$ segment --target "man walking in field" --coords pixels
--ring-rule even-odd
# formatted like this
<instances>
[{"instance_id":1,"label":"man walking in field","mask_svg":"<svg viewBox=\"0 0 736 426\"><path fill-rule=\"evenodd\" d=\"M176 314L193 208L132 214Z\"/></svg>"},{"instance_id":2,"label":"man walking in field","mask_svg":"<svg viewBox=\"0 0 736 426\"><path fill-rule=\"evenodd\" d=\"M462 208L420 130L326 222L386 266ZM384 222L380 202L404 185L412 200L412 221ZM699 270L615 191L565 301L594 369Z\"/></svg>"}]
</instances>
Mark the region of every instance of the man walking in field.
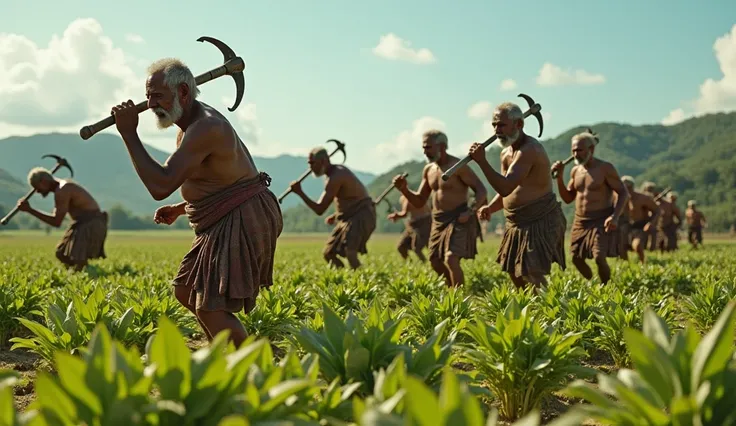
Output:
<instances>
[{"instance_id":1,"label":"man walking in field","mask_svg":"<svg viewBox=\"0 0 736 426\"><path fill-rule=\"evenodd\" d=\"M657 227L657 247L662 252L668 251L673 251L677 249L677 231L680 226L683 219L679 210L673 200L673 194L669 193L669 199L661 198L658 202L661 212ZM657 190L655 195L660 195ZM676 193L674 198L676 201Z\"/></svg>"},{"instance_id":2,"label":"man walking in field","mask_svg":"<svg viewBox=\"0 0 736 426\"><path fill-rule=\"evenodd\" d=\"M117 128L126 146L135 170L153 198L161 201L179 188L184 202L159 208L153 216L156 223L172 224L178 216L186 214L195 233L191 249L184 257L173 281L176 298L195 315L209 341L221 331L227 330L231 341L238 348L248 335L235 314L240 311L248 314L253 310L260 288L271 286L277 239L282 232L283 224L281 210L274 194L268 188L271 179L266 173L258 171L248 151L227 119L217 109L197 100L199 90L190 69L179 60L168 58L154 62L148 69L146 88L148 106L157 118L159 128L166 128L175 124L180 128L174 152L163 165L154 160L147 152L137 133L138 114L134 103L129 100L112 108Z\"/></svg>"},{"instance_id":3,"label":"man walking in field","mask_svg":"<svg viewBox=\"0 0 736 426\"><path fill-rule=\"evenodd\" d=\"M87 266L89 259L106 258L104 246L106 240L108 225L108 214L100 209L99 205L89 192L79 184L70 180L57 178L44 168L36 167L28 173L28 183L45 198L50 193L54 194L54 211L50 214L39 211L31 207L28 201L18 201L18 210L27 212L48 225L56 228L60 227L67 213L73 221L68 228L57 245L55 253L58 260L68 267L78 271L82 270Z\"/></svg>"},{"instance_id":4,"label":"man walking in field","mask_svg":"<svg viewBox=\"0 0 736 426\"><path fill-rule=\"evenodd\" d=\"M302 199L308 207L318 215L322 215L334 200L337 212L326 219L327 224L335 226L323 252L324 259L330 264L339 269L345 266L338 256L346 258L352 270L361 267L358 254L367 254L367 242L377 226L377 218L374 204L366 188L353 172L343 165L332 164L326 149L320 147L312 150L309 155L308 164L315 176L326 176L325 188L318 202L310 199L303 191L298 181L293 181L290 185L291 191Z\"/></svg>"},{"instance_id":5,"label":"man walking in field","mask_svg":"<svg viewBox=\"0 0 736 426\"><path fill-rule=\"evenodd\" d=\"M506 221L505 229L496 260L507 274L518 289L529 283L536 289L547 284L546 276L551 273L552 264L557 263L564 271L566 267L564 249L564 237L566 222L560 204L552 191L552 181L549 173L550 161L545 149L536 139L524 132L524 118L521 109L515 103L507 102L497 106L493 114L492 123L499 142L503 148L500 154L501 164L501 173L496 172L487 161L482 145L474 142L469 151L470 156L478 164L490 185L498 193L491 202L479 210L479 219L489 221L493 213L503 209Z\"/></svg>"},{"instance_id":6,"label":"man walking in field","mask_svg":"<svg viewBox=\"0 0 736 426\"><path fill-rule=\"evenodd\" d=\"M429 203L425 203L422 207L416 208L402 195L399 199L402 209L402 211L390 213L387 218L393 222L404 217L406 228L400 239L397 249L403 259L407 259L409 250L413 251L421 262L426 262L426 258L422 252L428 243L431 230L431 225L432 221Z\"/></svg>"},{"instance_id":7,"label":"man walking in field","mask_svg":"<svg viewBox=\"0 0 736 426\"><path fill-rule=\"evenodd\" d=\"M602 283L606 284L610 279L610 269L606 257L619 257L620 243L620 235L617 230L620 216L628 204L629 194L614 166L610 163L594 157L596 141L594 136L586 131L572 137L572 153L576 164L571 170L571 176L568 185L564 185L562 175L564 164L558 161L551 168L557 172L557 186L562 200L568 204L575 201L575 216L571 232L571 250L573 263L582 275L589 280L593 277L592 269L586 264L586 259L594 259ZM617 194L615 206L613 202L613 193Z\"/></svg>"},{"instance_id":8,"label":"man walking in field","mask_svg":"<svg viewBox=\"0 0 736 426\"><path fill-rule=\"evenodd\" d=\"M689 200L685 215L688 226L688 239L694 249L698 248L698 245L703 246L702 242L703 240L702 233L702 229L707 226L707 222L703 212L697 209L697 204L695 200Z\"/></svg>"},{"instance_id":9,"label":"man walking in field","mask_svg":"<svg viewBox=\"0 0 736 426\"><path fill-rule=\"evenodd\" d=\"M626 187L629 194L629 201L619 217L618 227L619 237L619 258L628 262L628 252L631 248L631 242L629 208L631 201L631 192L630 188L632 188L634 181L632 176L621 176L621 180ZM618 194L614 192L614 203L617 203L618 198Z\"/></svg>"},{"instance_id":10,"label":"man walking in field","mask_svg":"<svg viewBox=\"0 0 736 426\"><path fill-rule=\"evenodd\" d=\"M464 283L464 274L461 267L461 259L474 259L477 253L477 241L479 229L476 215L477 209L486 202L487 192L477 175L466 165L462 167L446 181L442 181L442 174L460 160L447 153L448 141L446 134L438 130L429 130L422 135L422 147L429 164L424 167L420 186L416 192L408 189L405 176L398 175L393 180L394 185L414 207L419 208L428 202L430 195L434 192L432 208L432 221L428 247L430 264L435 271L444 278L447 286L458 287ZM475 202L471 209L468 205L469 199L468 188L474 190Z\"/></svg>"},{"instance_id":11,"label":"man walking in field","mask_svg":"<svg viewBox=\"0 0 736 426\"><path fill-rule=\"evenodd\" d=\"M655 251L657 247L656 248L657 237L658 239L657 224L659 223L655 223L655 225L650 228L647 234L647 241L645 244L645 248L650 251ZM656 196L656 183L649 181L647 181L642 184L641 191L644 194L654 199Z\"/></svg>"},{"instance_id":12,"label":"man walking in field","mask_svg":"<svg viewBox=\"0 0 736 426\"><path fill-rule=\"evenodd\" d=\"M631 249L636 252L641 264L645 263L645 251L647 240L647 236L651 228L654 228L658 222L660 214L660 208L651 196L643 193L635 191L635 182L633 178L629 176L625 176L622 180L626 186L629 196L628 208L629 222L629 238Z\"/></svg>"}]
</instances>

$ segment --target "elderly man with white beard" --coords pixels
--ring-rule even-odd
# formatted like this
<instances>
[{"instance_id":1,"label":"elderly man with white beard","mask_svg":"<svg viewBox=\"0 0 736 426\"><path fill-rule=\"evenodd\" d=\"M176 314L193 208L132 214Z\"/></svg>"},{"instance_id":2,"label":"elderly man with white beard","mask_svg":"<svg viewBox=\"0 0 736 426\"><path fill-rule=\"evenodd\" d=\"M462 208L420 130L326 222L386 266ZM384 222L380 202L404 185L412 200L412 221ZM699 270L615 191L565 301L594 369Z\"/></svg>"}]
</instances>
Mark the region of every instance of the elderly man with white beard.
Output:
<instances>
[{"instance_id":1,"label":"elderly man with white beard","mask_svg":"<svg viewBox=\"0 0 736 426\"><path fill-rule=\"evenodd\" d=\"M549 173L550 161L544 148L535 138L523 132L524 120L522 111L516 104L508 102L496 107L491 121L499 142L503 148L500 154L501 164L501 174L494 170L485 157L485 152L481 144L474 142L468 153L479 166L491 186L497 193L490 203L479 210L478 215L483 220L489 220L492 213L503 209L506 220L506 226L496 260L518 288L530 283L537 290L539 286L546 285L546 276L550 274L552 263L556 263L565 270L564 238L566 223L560 204L552 190L552 181Z\"/></svg>"},{"instance_id":2,"label":"elderly man with white beard","mask_svg":"<svg viewBox=\"0 0 736 426\"><path fill-rule=\"evenodd\" d=\"M557 174L557 184L560 196L565 203L576 202L575 217L571 231L571 250L573 263L582 275L588 280L592 279L592 271L585 259L594 259L602 283L606 284L610 278L610 269L607 263L606 257L619 257L621 236L617 228L623 209L628 208L629 194L615 167L610 163L595 157L595 136L587 132L583 132L572 137L572 154L576 165L571 170L570 181L565 187L562 176L564 164L558 161L551 167ZM614 191L617 195L615 205L613 201Z\"/></svg>"},{"instance_id":3,"label":"elderly man with white beard","mask_svg":"<svg viewBox=\"0 0 736 426\"><path fill-rule=\"evenodd\" d=\"M116 126L125 144L137 174L154 199L163 200L179 188L184 202L160 207L154 214L154 222L170 225L180 216L186 214L195 234L191 249L183 258L173 282L175 298L194 314L209 342L221 331L229 331L229 338L238 348L247 337L246 330L236 315L240 310L247 314L253 310L260 290L273 284L274 258L277 240L283 228L282 214L276 198L269 189L270 177L257 169L249 152L230 123L219 111L197 99L199 92L196 81L189 68L178 59L166 58L155 62L149 67L146 88L148 106L156 116L160 129L176 125L179 129L175 150L163 165L149 155L137 133L138 115L135 104L130 100L112 108Z\"/></svg>"}]
</instances>

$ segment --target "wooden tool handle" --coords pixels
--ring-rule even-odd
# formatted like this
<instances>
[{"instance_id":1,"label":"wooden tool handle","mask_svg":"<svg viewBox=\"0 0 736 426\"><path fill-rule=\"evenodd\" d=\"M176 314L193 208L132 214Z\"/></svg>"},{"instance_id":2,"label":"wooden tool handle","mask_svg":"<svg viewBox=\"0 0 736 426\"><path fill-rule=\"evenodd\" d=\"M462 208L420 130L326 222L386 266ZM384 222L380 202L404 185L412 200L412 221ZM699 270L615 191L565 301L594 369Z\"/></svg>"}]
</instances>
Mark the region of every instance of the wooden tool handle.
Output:
<instances>
[{"instance_id":1,"label":"wooden tool handle","mask_svg":"<svg viewBox=\"0 0 736 426\"><path fill-rule=\"evenodd\" d=\"M575 159L574 158L573 156L569 156L564 162L563 160L563 165L567 165L568 164ZM558 171L554 170L552 172L552 177L556 179L557 177L557 172Z\"/></svg>"},{"instance_id":2,"label":"wooden tool handle","mask_svg":"<svg viewBox=\"0 0 736 426\"><path fill-rule=\"evenodd\" d=\"M280 204L281 204L283 200L286 196L292 192L291 188L287 188L287 190L282 193L279 197L278 200ZM297 182L301 182L311 173L311 169L307 169L298 179Z\"/></svg>"},{"instance_id":3,"label":"wooden tool handle","mask_svg":"<svg viewBox=\"0 0 736 426\"><path fill-rule=\"evenodd\" d=\"M111 113L111 115L91 125L85 126L80 130L80 136L83 140L87 140L95 134L111 126L115 123L115 118ZM135 105L139 114L144 111L148 109L147 101L143 101Z\"/></svg>"}]
</instances>

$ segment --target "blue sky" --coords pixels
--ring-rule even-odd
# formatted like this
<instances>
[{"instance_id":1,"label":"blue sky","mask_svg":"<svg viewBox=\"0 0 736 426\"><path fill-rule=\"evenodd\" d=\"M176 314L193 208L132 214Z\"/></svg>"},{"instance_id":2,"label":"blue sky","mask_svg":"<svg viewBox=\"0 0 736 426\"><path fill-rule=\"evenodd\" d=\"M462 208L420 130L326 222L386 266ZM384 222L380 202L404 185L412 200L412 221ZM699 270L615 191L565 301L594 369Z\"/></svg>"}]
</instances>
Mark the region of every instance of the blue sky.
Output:
<instances>
[{"instance_id":1,"label":"blue sky","mask_svg":"<svg viewBox=\"0 0 736 426\"><path fill-rule=\"evenodd\" d=\"M227 77L202 86L202 100L222 108L238 127L255 155L271 156L284 152L302 155L331 137L348 143L348 165L361 170L380 172L420 154L419 133L432 125L444 128L450 139L450 152L462 157L471 142L492 136L484 126L489 110L482 102L523 101L515 95L526 92L542 105L546 120L543 138L553 137L573 126L608 121L636 124L659 123L674 111L675 121L697 113L736 109L736 2L723 0L703 2L627 1L612 2L538 1L395 2L281 1L220 1L204 8L203 2L185 1L175 8L164 2L19 1L5 0L0 25L0 92L0 137L59 129L77 131L81 124L105 117L112 102L144 99L143 79L146 64L165 55L182 58L196 75L222 63L222 57L215 47L195 42L200 35L217 37L232 47L246 62L246 93L238 112L226 112L234 94L233 80ZM87 19L72 42L50 46L68 53L55 56L63 77L53 78L18 70L53 66L27 53L20 40L33 42L37 49L49 49L52 38L63 39L65 30L77 19ZM389 34L412 43L410 49L427 49L424 62L381 57L372 50ZM144 141L169 152L174 148L174 130L158 131L149 116L140 123ZM100 49L119 49L123 54L108 71L100 71ZM565 81L555 70L572 73L567 85L538 85L537 78L546 63L549 84ZM723 64L719 64L714 47L716 40L732 33L732 38L719 43ZM383 52L400 52L389 39L384 40ZM516 81L513 90L500 90L505 79ZM537 123L529 122L529 134L538 134ZM715 81L702 92L700 87L709 78ZM573 81L576 71L587 84ZM26 82L23 91L12 86Z\"/></svg>"}]
</instances>

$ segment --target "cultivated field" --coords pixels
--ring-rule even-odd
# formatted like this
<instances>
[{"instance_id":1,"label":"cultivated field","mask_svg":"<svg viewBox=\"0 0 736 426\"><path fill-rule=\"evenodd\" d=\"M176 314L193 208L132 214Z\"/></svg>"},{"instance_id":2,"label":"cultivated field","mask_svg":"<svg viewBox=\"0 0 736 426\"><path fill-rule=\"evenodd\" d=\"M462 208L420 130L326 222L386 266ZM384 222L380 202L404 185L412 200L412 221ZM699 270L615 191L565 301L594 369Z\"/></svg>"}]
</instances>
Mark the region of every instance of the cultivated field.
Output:
<instances>
[{"instance_id":1,"label":"cultivated field","mask_svg":"<svg viewBox=\"0 0 736 426\"><path fill-rule=\"evenodd\" d=\"M254 313L241 317L253 339L237 351L220 338L210 348L198 333L194 318L173 299L169 282L191 240L191 232L112 232L107 243L108 260L95 262L88 273L73 274L62 269L52 254L59 233L0 233L0 370L0 424L72 424L249 425L289 419L293 425L346 424L485 425L514 423L530 412L527 425L551 423L645 425L691 424L718 425L736 424L736 360L734 353L736 278L736 243L706 235L706 249L693 251L681 240L681 250L673 254L648 253L648 265L611 259L613 281L606 287L584 281L569 262L567 271L554 270L549 288L536 295L515 290L494 262L498 241L489 235L474 262L463 261L467 285L456 291L446 289L427 265L402 261L394 249L398 235L374 235L360 272L329 270L320 257L325 235L282 236L277 256L274 287L261 293Z\"/></svg>"}]
</instances>

